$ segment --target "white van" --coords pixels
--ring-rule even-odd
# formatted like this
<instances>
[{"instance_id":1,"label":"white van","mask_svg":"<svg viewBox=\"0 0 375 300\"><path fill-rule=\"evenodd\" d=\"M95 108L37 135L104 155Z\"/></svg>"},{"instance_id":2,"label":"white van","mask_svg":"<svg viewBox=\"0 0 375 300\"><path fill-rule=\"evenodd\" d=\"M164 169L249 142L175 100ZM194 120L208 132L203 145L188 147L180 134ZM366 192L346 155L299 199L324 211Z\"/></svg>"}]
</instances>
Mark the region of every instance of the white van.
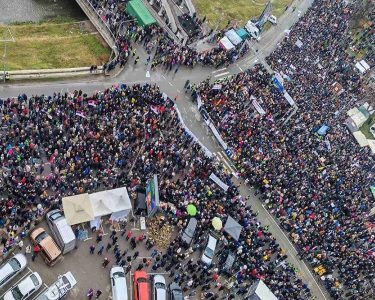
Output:
<instances>
[{"instance_id":1,"label":"white van","mask_svg":"<svg viewBox=\"0 0 375 300\"><path fill-rule=\"evenodd\" d=\"M113 266L110 272L110 277L112 292L112 299L115 300L128 300L128 294L126 280L125 274L123 268L119 266Z\"/></svg>"},{"instance_id":2,"label":"white van","mask_svg":"<svg viewBox=\"0 0 375 300\"><path fill-rule=\"evenodd\" d=\"M76 284L77 282L75 278L71 272L67 272L67 273L63 275L59 275L58 280L52 284L50 286L45 292L37 297L36 300L56 300L65 299L65 297L69 292Z\"/></svg>"},{"instance_id":3,"label":"white van","mask_svg":"<svg viewBox=\"0 0 375 300\"><path fill-rule=\"evenodd\" d=\"M76 243L76 238L74 233L70 225L68 225L64 216L60 210L56 209L51 211L46 214L46 218L48 225L51 230L54 237L58 245L61 249L63 254L65 254L75 249Z\"/></svg>"},{"instance_id":4,"label":"white van","mask_svg":"<svg viewBox=\"0 0 375 300\"><path fill-rule=\"evenodd\" d=\"M214 236L210 235L209 236L207 244L207 245L202 255L202 259L201 257L202 262L208 265L210 265L214 256L215 249L217 244L217 240Z\"/></svg>"}]
</instances>

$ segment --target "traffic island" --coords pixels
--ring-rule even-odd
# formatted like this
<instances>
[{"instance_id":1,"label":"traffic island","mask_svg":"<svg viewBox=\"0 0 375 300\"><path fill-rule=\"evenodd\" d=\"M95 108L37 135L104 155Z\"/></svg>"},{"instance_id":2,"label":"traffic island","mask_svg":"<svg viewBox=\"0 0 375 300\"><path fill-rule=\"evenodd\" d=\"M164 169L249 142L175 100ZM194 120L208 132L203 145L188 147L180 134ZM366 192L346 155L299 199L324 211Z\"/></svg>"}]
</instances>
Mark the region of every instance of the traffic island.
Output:
<instances>
[{"instance_id":1,"label":"traffic island","mask_svg":"<svg viewBox=\"0 0 375 300\"><path fill-rule=\"evenodd\" d=\"M7 26L15 42L6 42L5 68L11 75L14 71L33 70L60 69L86 67L90 68L93 65L102 65L108 61L111 51L100 35L93 26L90 21L84 21L78 22L71 19L56 19L39 23L18 23ZM5 25L0 25L0 29L2 32L6 30ZM4 42L0 42L0 47L4 48Z\"/></svg>"}]
</instances>

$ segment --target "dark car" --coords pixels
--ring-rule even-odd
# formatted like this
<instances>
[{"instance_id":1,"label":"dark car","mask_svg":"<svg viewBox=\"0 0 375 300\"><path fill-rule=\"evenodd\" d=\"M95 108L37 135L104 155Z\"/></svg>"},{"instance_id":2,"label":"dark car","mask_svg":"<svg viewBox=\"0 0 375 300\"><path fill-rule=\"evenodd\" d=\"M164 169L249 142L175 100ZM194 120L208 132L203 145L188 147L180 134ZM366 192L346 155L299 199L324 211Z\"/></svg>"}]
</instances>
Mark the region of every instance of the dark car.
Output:
<instances>
[{"instance_id":1,"label":"dark car","mask_svg":"<svg viewBox=\"0 0 375 300\"><path fill-rule=\"evenodd\" d=\"M191 244L193 238L197 225L197 219L193 218L191 218L188 224L184 230L182 236L182 240L189 245Z\"/></svg>"},{"instance_id":2,"label":"dark car","mask_svg":"<svg viewBox=\"0 0 375 300\"><path fill-rule=\"evenodd\" d=\"M169 292L170 300L183 300L183 292L181 288L177 283L173 282L172 282L169 287Z\"/></svg>"}]
</instances>

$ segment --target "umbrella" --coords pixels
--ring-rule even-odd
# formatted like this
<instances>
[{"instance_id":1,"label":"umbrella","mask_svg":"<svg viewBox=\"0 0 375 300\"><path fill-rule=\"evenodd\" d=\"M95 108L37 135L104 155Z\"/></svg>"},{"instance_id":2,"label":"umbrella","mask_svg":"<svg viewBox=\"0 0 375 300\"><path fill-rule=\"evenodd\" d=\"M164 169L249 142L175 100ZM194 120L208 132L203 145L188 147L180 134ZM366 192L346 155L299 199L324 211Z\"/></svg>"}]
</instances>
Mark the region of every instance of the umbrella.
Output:
<instances>
[{"instance_id":1,"label":"umbrella","mask_svg":"<svg viewBox=\"0 0 375 300\"><path fill-rule=\"evenodd\" d=\"M195 216L197 214L197 210L196 208L193 204L189 204L187 207L187 213L191 216Z\"/></svg>"},{"instance_id":2,"label":"umbrella","mask_svg":"<svg viewBox=\"0 0 375 300\"><path fill-rule=\"evenodd\" d=\"M223 226L222 223L221 219L217 217L214 217L212 220L212 226L213 226L215 230L220 230L222 227Z\"/></svg>"}]
</instances>

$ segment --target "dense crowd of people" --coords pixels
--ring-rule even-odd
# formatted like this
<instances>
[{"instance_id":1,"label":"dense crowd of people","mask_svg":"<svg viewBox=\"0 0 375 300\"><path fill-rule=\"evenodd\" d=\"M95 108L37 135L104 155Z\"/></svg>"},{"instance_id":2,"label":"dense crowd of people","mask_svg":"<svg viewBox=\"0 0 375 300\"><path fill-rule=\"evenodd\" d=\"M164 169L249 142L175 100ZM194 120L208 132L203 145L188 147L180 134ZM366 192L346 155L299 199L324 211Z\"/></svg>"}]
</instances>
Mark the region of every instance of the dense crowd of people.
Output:
<instances>
[{"instance_id":1,"label":"dense crowd of people","mask_svg":"<svg viewBox=\"0 0 375 300\"><path fill-rule=\"evenodd\" d=\"M160 199L163 205L168 222L180 228L184 227L189 218L185 207L190 203L196 205L198 226L192 245L187 246L178 239L172 242L168 248L163 267L154 267L172 271L182 269L186 271L175 278L184 286L189 282L190 286L204 285L207 298L217 297L224 288L216 284L217 291L210 280L212 275L221 276L216 263L208 267L192 260L186 267L184 263L193 258L191 254L202 249L211 226L211 219L216 216L224 221L230 213L244 228L238 243L223 233L218 254L224 260L227 251L232 251L237 257L231 276L235 277L235 286L233 294L245 294L249 285L258 279L263 279L279 299L304 299L309 293L308 287L297 277L293 268L284 262L286 256L274 238L258 221L255 214L219 164L205 155L200 145L187 133L180 120L174 103L163 95L155 85L114 86L90 97L78 90L71 94L56 93L48 97L43 95L28 97L24 95L1 102L1 127L8 129L1 136L1 164L3 171L2 194L7 198L2 201L2 222L8 232L5 249L9 250L17 230L31 222L33 215L42 214L44 209L52 206L60 207L63 196L125 186L132 190L144 185L153 174L159 174ZM226 193L208 177L212 172L231 187Z\"/></svg>"},{"instance_id":2,"label":"dense crowd of people","mask_svg":"<svg viewBox=\"0 0 375 300\"><path fill-rule=\"evenodd\" d=\"M166 67L172 68L181 66L192 67L198 63L204 65L219 67L225 64L232 63L245 54L249 49L247 45L241 47L241 45L230 51L227 51L220 47L214 47L210 50L199 53L194 48L177 44L167 36L163 29L156 24L144 27L138 26L137 22L126 12L126 6L129 1L111 0L90 0L90 2L102 20L109 28L116 40L117 49L119 50L119 57L113 61L110 62L108 66L110 70L118 64L122 66L126 63L130 54L136 49L137 45L141 46L148 52L151 67L155 67L162 64Z\"/></svg>"},{"instance_id":3,"label":"dense crowd of people","mask_svg":"<svg viewBox=\"0 0 375 300\"><path fill-rule=\"evenodd\" d=\"M233 151L233 158L241 175L252 185L261 190L266 206L279 220L300 252L300 256L311 264L334 299L370 299L374 293L374 236L375 218L369 213L375 204L368 187L374 176L374 158L367 147L361 149L343 123L347 116L345 112L355 106L366 93L366 85L355 68L353 61L346 50L352 39L348 26L356 4L343 1L317 0L267 59L270 66L283 77L285 87L299 107L295 113L284 97L272 83L270 76L259 65L214 87L207 82L200 84L199 91L203 105L226 142ZM260 113L252 103L253 98L257 100L265 111ZM342 87L343 93L337 93L333 87L336 82ZM324 124L328 130L319 131Z\"/></svg>"}]
</instances>

